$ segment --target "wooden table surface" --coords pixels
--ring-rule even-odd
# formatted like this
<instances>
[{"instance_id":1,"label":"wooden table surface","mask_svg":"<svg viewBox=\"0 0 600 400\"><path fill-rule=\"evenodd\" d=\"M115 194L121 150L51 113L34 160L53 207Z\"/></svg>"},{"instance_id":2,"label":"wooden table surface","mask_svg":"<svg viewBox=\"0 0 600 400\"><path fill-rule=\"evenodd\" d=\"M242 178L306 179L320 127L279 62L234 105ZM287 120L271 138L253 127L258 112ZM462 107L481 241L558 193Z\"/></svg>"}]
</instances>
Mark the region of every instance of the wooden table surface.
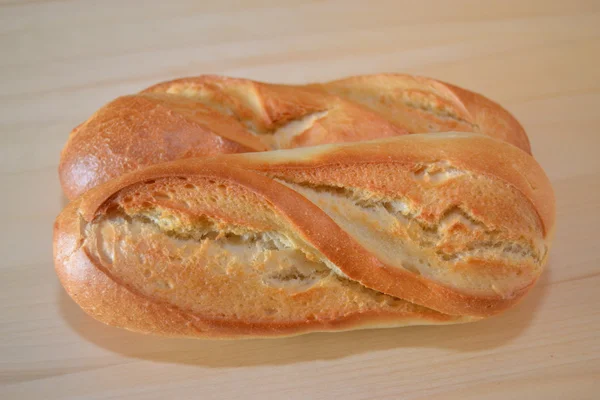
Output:
<instances>
[{"instance_id":1,"label":"wooden table surface","mask_svg":"<svg viewBox=\"0 0 600 400\"><path fill-rule=\"evenodd\" d=\"M78 1L0 0L0 221L0 252L0 399L130 398L325 399L594 399L600 398L600 289L598 228L600 224L600 3L596 1L493 1L460 0L431 3L390 1L247 1L243 7L228 1ZM313 334L289 339L230 341L178 340L138 335L103 325L86 316L63 291L53 271L51 236L53 220L65 203L57 177L58 156L70 130L110 99L174 77L211 73L295 83L386 71L399 71L436 77L485 94L513 111L529 133L535 155L552 180L557 196L557 231L547 272L521 305L500 316L469 325L357 331L337 334Z\"/></svg>"}]
</instances>

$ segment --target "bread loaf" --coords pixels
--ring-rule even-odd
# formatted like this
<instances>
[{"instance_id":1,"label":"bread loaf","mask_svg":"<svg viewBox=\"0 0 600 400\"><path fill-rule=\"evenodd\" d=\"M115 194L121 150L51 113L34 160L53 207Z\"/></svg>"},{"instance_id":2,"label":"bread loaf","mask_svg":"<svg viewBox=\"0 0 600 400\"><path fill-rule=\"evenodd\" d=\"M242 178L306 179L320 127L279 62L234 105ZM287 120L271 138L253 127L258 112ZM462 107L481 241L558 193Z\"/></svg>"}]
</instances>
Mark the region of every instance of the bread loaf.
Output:
<instances>
[{"instance_id":1,"label":"bread loaf","mask_svg":"<svg viewBox=\"0 0 600 400\"><path fill-rule=\"evenodd\" d=\"M328 83L299 86L268 84L242 79L208 76L181 79L155 85L138 94L121 97L101 108L87 121L73 130L61 156L59 174L64 192L70 200L99 184L128 172L153 164L185 158L213 156L217 154L251 152L366 140L416 133L448 131L452 130L483 133L511 143L525 151L530 152L528 138L519 123L503 108L482 96L432 79L395 74L354 77Z\"/></svg>"},{"instance_id":2,"label":"bread loaf","mask_svg":"<svg viewBox=\"0 0 600 400\"><path fill-rule=\"evenodd\" d=\"M56 270L65 289L85 311L102 322L141 332L190 337L226 337L275 336L366 327L466 322L493 315L517 303L538 279L547 257L554 225L554 196L548 180L534 158L516 147L484 135L465 133L445 133L403 136L355 144L341 144L257 153L222 155L212 158L183 160L146 167L96 187L73 202L56 218L54 244Z\"/></svg>"}]
</instances>

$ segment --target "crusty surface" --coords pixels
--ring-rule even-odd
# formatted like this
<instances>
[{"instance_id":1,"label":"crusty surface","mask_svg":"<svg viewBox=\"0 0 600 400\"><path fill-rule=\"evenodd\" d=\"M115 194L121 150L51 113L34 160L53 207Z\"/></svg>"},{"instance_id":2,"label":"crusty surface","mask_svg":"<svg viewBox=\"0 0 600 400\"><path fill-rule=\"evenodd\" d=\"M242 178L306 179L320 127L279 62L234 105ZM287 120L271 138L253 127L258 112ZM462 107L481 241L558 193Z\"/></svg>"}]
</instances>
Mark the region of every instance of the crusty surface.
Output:
<instances>
[{"instance_id":1,"label":"crusty surface","mask_svg":"<svg viewBox=\"0 0 600 400\"><path fill-rule=\"evenodd\" d=\"M531 152L528 138L522 126L511 114L498 104L481 95L447 83L424 77L391 73L385 74L355 76L326 83L311 85L311 87L318 87L328 92L368 107L398 126L402 126L411 133L457 131L482 133L512 144L529 153Z\"/></svg>"},{"instance_id":2,"label":"crusty surface","mask_svg":"<svg viewBox=\"0 0 600 400\"><path fill-rule=\"evenodd\" d=\"M220 156L209 160L185 160L153 166L109 182L83 195L58 217L55 229L55 266L65 288L87 312L107 323L145 332L194 336L279 335L315 330L348 329L362 326L452 322L492 315L515 304L537 280L547 257L554 220L554 198L548 180L532 157L511 145L480 135L458 133L404 136L388 140L272 152ZM129 311L115 310L109 302L126 297L135 304ZM173 312L173 325L165 317ZM110 293L103 301L98 293Z\"/></svg>"},{"instance_id":3,"label":"crusty surface","mask_svg":"<svg viewBox=\"0 0 600 400\"><path fill-rule=\"evenodd\" d=\"M351 142L403 135L409 133L457 130L483 133L509 142L529 152L528 139L519 123L503 108L480 95L430 79L397 74L382 74L354 77L322 84L299 86L269 84L243 79L209 76L180 79L155 85L135 95L121 97L106 105L73 131L62 153L59 172L64 191L70 199L99 184L127 172L160 162L225 153L236 153L301 147L330 143Z\"/></svg>"},{"instance_id":4,"label":"crusty surface","mask_svg":"<svg viewBox=\"0 0 600 400\"><path fill-rule=\"evenodd\" d=\"M265 173L297 191L313 201L365 248L386 264L388 268L380 268L377 264L349 263L341 270L348 276L369 287L451 314L489 315L511 306L526 293L537 279L546 260L554 226L555 205L553 191L543 171L531 156L516 148L480 135L460 133L421 135L372 142L363 146L351 145L324 146L287 152L272 152L234 156L238 165Z\"/></svg>"},{"instance_id":5,"label":"crusty surface","mask_svg":"<svg viewBox=\"0 0 600 400\"><path fill-rule=\"evenodd\" d=\"M88 222L80 215L82 198L72 202L57 220L55 227L55 255L57 272L65 289L86 312L102 322L140 332L175 336L229 338L295 335L313 331L330 331L377 327L466 322L475 318L446 315L370 289L335 274L319 260L313 249L294 238L291 229L266 203L265 199L221 177L223 171L198 170L199 173L183 178L166 178L127 187L97 212L94 221Z\"/></svg>"},{"instance_id":6,"label":"crusty surface","mask_svg":"<svg viewBox=\"0 0 600 400\"><path fill-rule=\"evenodd\" d=\"M240 123L232 119L221 118L220 114L198 102L183 97L166 95L138 95L120 97L99 110L87 121L74 130L61 154L59 173L64 192L71 199L84 191L124 172L135 170L148 165L178 159L267 149L243 128Z\"/></svg>"}]
</instances>

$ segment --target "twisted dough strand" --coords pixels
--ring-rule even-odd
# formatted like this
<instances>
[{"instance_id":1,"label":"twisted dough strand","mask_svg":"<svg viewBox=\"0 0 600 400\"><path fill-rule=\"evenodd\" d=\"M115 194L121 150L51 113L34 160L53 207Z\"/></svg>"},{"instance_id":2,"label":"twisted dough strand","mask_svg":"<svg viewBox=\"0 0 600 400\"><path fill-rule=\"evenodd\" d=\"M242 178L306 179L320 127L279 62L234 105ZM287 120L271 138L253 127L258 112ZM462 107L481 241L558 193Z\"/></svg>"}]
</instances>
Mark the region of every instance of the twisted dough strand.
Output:
<instances>
[{"instance_id":1,"label":"twisted dough strand","mask_svg":"<svg viewBox=\"0 0 600 400\"><path fill-rule=\"evenodd\" d=\"M153 164L185 158L212 156L218 154L249 152L368 140L417 133L448 131L462 131L482 133L508 142L529 152L529 143L523 128L506 110L482 96L432 79L396 74L353 77L323 84L295 85L267 84L244 79L209 76L180 79L155 85L138 94L121 97L106 105L73 131L62 153L59 171L63 190L70 199L97 185L122 174Z\"/></svg>"},{"instance_id":2,"label":"twisted dough strand","mask_svg":"<svg viewBox=\"0 0 600 400\"><path fill-rule=\"evenodd\" d=\"M210 159L181 160L152 166L101 185L73 202L57 219L55 231L55 259L58 276L69 293L89 313L106 323L146 332L191 336L283 335L318 330L336 330L370 326L462 322L495 314L516 304L539 278L546 260L554 226L554 198L548 179L533 158L518 148L483 135L465 132L405 136L355 144L339 144L270 152L223 155ZM115 310L117 298L127 306Z\"/></svg>"}]
</instances>

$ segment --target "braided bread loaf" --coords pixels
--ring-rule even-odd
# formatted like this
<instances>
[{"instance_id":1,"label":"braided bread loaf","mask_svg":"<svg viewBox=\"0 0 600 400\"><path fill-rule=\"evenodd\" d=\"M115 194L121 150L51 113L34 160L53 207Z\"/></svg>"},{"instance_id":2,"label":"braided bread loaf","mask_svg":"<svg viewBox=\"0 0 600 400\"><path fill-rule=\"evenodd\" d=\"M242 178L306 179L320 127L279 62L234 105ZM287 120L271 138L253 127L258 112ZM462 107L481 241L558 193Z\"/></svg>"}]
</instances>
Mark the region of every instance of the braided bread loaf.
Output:
<instances>
[{"instance_id":1,"label":"braided bread loaf","mask_svg":"<svg viewBox=\"0 0 600 400\"><path fill-rule=\"evenodd\" d=\"M181 79L152 86L138 94L118 98L97 111L90 119L73 130L61 156L59 171L62 187L68 198L72 199L93 187L125 173L153 164L185 158L211 156L216 154L250 152L376 139L412 133L451 131L479 132L506 141L529 153L530 149L526 134L517 121L502 107L480 95L432 79L396 74L353 77L323 84L299 86L268 84L242 79L208 76Z\"/></svg>"},{"instance_id":2,"label":"braided bread loaf","mask_svg":"<svg viewBox=\"0 0 600 400\"><path fill-rule=\"evenodd\" d=\"M65 289L85 311L105 323L147 333L195 337L277 336L365 327L466 322L493 315L512 306L534 285L546 261L554 224L554 196L543 170L529 154L505 142L472 132L405 135L361 143L338 144L269 152L222 155L208 159L179 160L138 170L94 188L70 204L56 220L54 245L56 270Z\"/></svg>"}]
</instances>

